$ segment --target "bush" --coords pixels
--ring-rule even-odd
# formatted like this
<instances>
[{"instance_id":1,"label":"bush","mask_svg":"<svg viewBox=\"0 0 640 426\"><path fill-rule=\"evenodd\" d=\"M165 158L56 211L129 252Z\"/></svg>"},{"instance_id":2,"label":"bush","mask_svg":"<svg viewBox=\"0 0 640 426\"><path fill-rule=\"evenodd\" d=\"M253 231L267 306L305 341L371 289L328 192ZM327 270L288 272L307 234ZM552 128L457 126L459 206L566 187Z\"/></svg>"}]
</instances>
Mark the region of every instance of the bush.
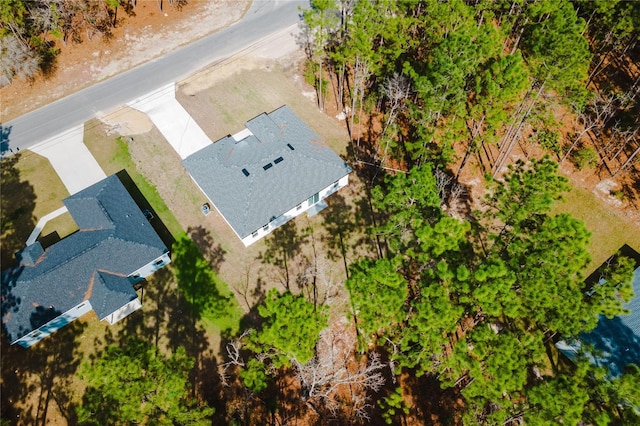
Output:
<instances>
[{"instance_id":1,"label":"bush","mask_svg":"<svg viewBox=\"0 0 640 426\"><path fill-rule=\"evenodd\" d=\"M536 132L536 139L540 146L547 151L550 151L559 156L561 152L560 135L559 133L546 129Z\"/></svg>"},{"instance_id":2,"label":"bush","mask_svg":"<svg viewBox=\"0 0 640 426\"><path fill-rule=\"evenodd\" d=\"M598 159L598 155L594 148L590 147L583 147L576 151L573 157L574 162L580 171L581 170L594 167L596 164Z\"/></svg>"}]
</instances>

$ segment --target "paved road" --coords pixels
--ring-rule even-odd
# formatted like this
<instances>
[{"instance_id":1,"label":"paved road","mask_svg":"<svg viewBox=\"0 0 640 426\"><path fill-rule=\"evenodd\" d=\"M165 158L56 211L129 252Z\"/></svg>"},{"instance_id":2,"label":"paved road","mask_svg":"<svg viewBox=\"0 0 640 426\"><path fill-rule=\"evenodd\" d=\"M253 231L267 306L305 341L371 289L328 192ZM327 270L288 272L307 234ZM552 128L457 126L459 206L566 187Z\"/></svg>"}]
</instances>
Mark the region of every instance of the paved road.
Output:
<instances>
[{"instance_id":1,"label":"paved road","mask_svg":"<svg viewBox=\"0 0 640 426\"><path fill-rule=\"evenodd\" d=\"M0 150L4 152L11 149L15 152L17 148L26 149L37 143L91 118L98 112L120 105L157 89L171 82L179 80L209 64L220 61L253 45L263 38L297 22L299 13L298 7L306 3L302 1L282 0L255 0L243 19L226 29L209 36L162 57L149 62L48 105L3 124L0 133Z\"/></svg>"}]
</instances>

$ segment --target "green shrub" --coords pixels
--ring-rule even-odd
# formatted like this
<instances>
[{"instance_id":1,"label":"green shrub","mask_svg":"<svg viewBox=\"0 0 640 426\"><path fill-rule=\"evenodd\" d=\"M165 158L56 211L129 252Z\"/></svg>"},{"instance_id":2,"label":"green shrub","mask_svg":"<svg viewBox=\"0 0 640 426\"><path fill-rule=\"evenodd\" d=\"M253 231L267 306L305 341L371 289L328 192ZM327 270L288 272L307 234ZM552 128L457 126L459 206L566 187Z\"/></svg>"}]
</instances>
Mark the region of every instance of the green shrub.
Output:
<instances>
[{"instance_id":1,"label":"green shrub","mask_svg":"<svg viewBox=\"0 0 640 426\"><path fill-rule=\"evenodd\" d=\"M594 167L596 164L598 159L598 155L594 148L590 147L583 147L576 151L573 157L574 162L580 171L581 170Z\"/></svg>"},{"instance_id":2,"label":"green shrub","mask_svg":"<svg viewBox=\"0 0 640 426\"><path fill-rule=\"evenodd\" d=\"M560 133L546 129L536 132L536 140L544 150L551 151L557 155L561 154Z\"/></svg>"}]
</instances>

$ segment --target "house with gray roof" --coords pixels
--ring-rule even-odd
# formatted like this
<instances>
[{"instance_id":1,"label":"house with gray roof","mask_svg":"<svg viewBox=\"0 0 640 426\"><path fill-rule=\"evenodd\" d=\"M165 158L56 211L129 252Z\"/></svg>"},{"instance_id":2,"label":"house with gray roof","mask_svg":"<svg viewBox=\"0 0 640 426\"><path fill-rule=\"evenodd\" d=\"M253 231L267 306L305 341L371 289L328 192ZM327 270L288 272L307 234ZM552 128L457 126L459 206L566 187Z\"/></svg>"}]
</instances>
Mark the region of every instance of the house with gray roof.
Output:
<instances>
[{"instance_id":1,"label":"house with gray roof","mask_svg":"<svg viewBox=\"0 0 640 426\"><path fill-rule=\"evenodd\" d=\"M116 174L101 181L63 200L66 207L78 226L79 230L45 249L37 240L17 254L19 265L2 272L2 325L11 343L29 347L72 321L93 310L100 320L113 324L140 308L141 304L133 285L170 262L169 251Z\"/></svg>"},{"instance_id":2,"label":"house with gray roof","mask_svg":"<svg viewBox=\"0 0 640 426\"><path fill-rule=\"evenodd\" d=\"M330 148L287 106L283 106L270 113L263 113L248 121L245 129L233 135L229 135L194 153L183 160L183 165L201 190L225 220L245 246L249 246L288 221L304 212L314 214L326 206L323 200L348 184L348 178L351 168Z\"/></svg>"},{"instance_id":3,"label":"house with gray roof","mask_svg":"<svg viewBox=\"0 0 640 426\"><path fill-rule=\"evenodd\" d=\"M610 377L618 377L624 372L626 365L635 364L640 367L640 254L627 245L620 250L622 254L635 260L636 264L632 283L635 296L628 302L624 304L624 308L629 313L611 318L601 315L595 329L588 332L582 333L575 337L559 340L556 345L561 352L570 359L576 358L581 351L593 364L607 368ZM593 281L600 283L598 276L598 270L586 282ZM585 350L585 346L589 348Z\"/></svg>"}]
</instances>

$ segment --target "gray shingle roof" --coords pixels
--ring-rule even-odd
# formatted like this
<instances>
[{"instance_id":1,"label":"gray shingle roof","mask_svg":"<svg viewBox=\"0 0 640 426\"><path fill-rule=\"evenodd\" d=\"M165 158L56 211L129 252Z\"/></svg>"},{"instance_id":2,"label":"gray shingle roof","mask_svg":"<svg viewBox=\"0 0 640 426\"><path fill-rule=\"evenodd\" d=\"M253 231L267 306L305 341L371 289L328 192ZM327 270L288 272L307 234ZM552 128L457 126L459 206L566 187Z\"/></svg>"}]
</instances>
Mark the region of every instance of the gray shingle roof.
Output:
<instances>
[{"instance_id":1,"label":"gray shingle roof","mask_svg":"<svg viewBox=\"0 0 640 426\"><path fill-rule=\"evenodd\" d=\"M242 239L351 172L351 168L287 107L283 106L268 114L262 114L247 122L247 127L253 134L238 142L230 135L200 150L183 160L184 166L212 202Z\"/></svg>"},{"instance_id":2,"label":"gray shingle roof","mask_svg":"<svg viewBox=\"0 0 640 426\"><path fill-rule=\"evenodd\" d=\"M130 282L126 276L115 275L110 273L96 271L92 277L94 281L91 284L91 292L89 299L92 307L99 319L103 319L121 307L136 299L137 295Z\"/></svg>"},{"instance_id":3,"label":"gray shingle roof","mask_svg":"<svg viewBox=\"0 0 640 426\"><path fill-rule=\"evenodd\" d=\"M78 225L80 230L49 247L33 263L23 262L19 267L3 272L2 278L3 302L3 324L12 343L46 323L54 317L89 299L101 319L130 301L136 294L128 283L130 291L124 288L128 275L167 252L167 248L116 175L113 175L64 200L68 210ZM26 248L29 259L34 249Z\"/></svg>"},{"instance_id":4,"label":"gray shingle roof","mask_svg":"<svg viewBox=\"0 0 640 426\"><path fill-rule=\"evenodd\" d=\"M626 365L634 363L640 367L640 267L635 270L633 284L635 296L625 306L630 314L616 316L611 319L601 316L595 329L587 333L580 334L579 339L585 343L592 344L598 353L595 357L599 364L607 366L612 377L617 377L621 375Z\"/></svg>"}]
</instances>

